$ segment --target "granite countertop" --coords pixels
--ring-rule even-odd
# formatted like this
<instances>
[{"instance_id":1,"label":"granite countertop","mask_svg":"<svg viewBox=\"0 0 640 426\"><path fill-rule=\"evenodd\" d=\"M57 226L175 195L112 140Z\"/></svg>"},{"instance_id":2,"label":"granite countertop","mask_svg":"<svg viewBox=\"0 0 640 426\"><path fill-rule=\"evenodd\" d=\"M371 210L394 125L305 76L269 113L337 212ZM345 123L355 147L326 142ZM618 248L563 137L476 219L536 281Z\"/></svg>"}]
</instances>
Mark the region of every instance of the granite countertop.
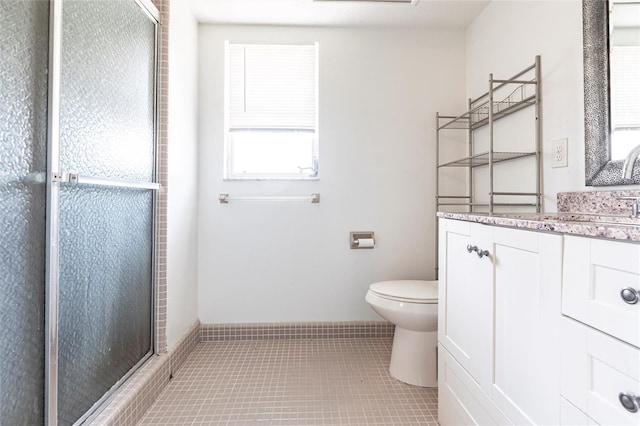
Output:
<instances>
[{"instance_id":1,"label":"granite countertop","mask_svg":"<svg viewBox=\"0 0 640 426\"><path fill-rule=\"evenodd\" d=\"M545 213L520 213L506 214L437 212L438 217L459 220L502 226L575 235L628 241L635 242L640 242L640 219L630 218L632 201L629 197L640 198L640 190L632 189L628 190L568 192L561 192L557 194L557 207L558 213L549 214Z\"/></svg>"},{"instance_id":2,"label":"granite countertop","mask_svg":"<svg viewBox=\"0 0 640 426\"><path fill-rule=\"evenodd\" d=\"M605 215L601 213L594 214L561 212L553 214L521 213L506 214L437 212L437 217L443 218L525 229L541 231L547 231L574 235L640 242L640 219L633 219L628 216L620 215Z\"/></svg>"}]
</instances>

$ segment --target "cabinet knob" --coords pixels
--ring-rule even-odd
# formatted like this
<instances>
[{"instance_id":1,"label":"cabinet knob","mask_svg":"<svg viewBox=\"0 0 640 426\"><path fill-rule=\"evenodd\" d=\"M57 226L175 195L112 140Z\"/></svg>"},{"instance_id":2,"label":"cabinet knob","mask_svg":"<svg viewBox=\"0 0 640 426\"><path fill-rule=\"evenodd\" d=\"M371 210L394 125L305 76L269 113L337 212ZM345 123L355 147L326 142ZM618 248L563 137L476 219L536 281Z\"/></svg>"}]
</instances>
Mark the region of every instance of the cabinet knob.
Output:
<instances>
[{"instance_id":1,"label":"cabinet knob","mask_svg":"<svg viewBox=\"0 0 640 426\"><path fill-rule=\"evenodd\" d=\"M624 302L628 303L629 304L637 304L640 299L640 295L638 291L630 287L626 287L628 288L625 288L620 291L620 295Z\"/></svg>"},{"instance_id":2,"label":"cabinet knob","mask_svg":"<svg viewBox=\"0 0 640 426\"><path fill-rule=\"evenodd\" d=\"M487 250L483 250L479 249L478 251L477 249L477 254L479 258L483 258L485 256L489 256L489 251Z\"/></svg>"},{"instance_id":3,"label":"cabinet knob","mask_svg":"<svg viewBox=\"0 0 640 426\"><path fill-rule=\"evenodd\" d=\"M628 411L634 413L638 412L638 407L640 404L640 397L623 392L619 393L619 400L622 406Z\"/></svg>"},{"instance_id":4,"label":"cabinet knob","mask_svg":"<svg viewBox=\"0 0 640 426\"><path fill-rule=\"evenodd\" d=\"M477 247L478 246L467 245L467 252L469 253L476 252L476 253L480 259L486 256L489 256L489 251L487 250L483 250Z\"/></svg>"}]
</instances>

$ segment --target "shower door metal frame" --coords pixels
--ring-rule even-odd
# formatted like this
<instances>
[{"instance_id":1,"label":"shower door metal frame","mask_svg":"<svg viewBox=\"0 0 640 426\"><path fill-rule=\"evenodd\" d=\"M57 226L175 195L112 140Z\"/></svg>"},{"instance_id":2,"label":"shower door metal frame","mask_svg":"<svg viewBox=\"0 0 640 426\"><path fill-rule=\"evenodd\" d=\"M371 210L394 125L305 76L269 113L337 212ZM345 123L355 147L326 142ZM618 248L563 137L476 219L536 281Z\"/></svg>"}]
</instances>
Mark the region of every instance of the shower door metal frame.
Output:
<instances>
[{"instance_id":1,"label":"shower door metal frame","mask_svg":"<svg viewBox=\"0 0 640 426\"><path fill-rule=\"evenodd\" d=\"M56 426L58 421L58 353L59 275L60 185L66 182L60 168L60 136L61 64L63 7L64 0L49 0L50 6L49 39L49 68L47 126L46 234L45 311L45 412L44 425L49 426ZM153 146L154 166L152 182L132 182L93 176L76 176L76 180L66 180L78 184L96 184L124 188L136 188L153 191L152 205L151 300L151 314L150 323L151 339L149 351L84 414L75 424L80 424L96 412L99 407L140 367L156 352L155 317L156 273L157 192L160 188L158 182L158 89L158 68L160 12L150 0L130 0L135 2L154 24L154 42L153 121ZM78 177L85 178L83 182Z\"/></svg>"}]
</instances>

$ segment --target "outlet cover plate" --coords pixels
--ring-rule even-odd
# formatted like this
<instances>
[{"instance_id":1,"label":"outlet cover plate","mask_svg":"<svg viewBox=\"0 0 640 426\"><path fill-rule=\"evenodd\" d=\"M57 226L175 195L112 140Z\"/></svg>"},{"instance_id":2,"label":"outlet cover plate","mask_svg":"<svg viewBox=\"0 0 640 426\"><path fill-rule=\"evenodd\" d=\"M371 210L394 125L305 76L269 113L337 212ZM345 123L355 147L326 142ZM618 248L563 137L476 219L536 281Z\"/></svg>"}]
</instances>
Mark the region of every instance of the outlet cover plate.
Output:
<instances>
[{"instance_id":1,"label":"outlet cover plate","mask_svg":"<svg viewBox=\"0 0 640 426\"><path fill-rule=\"evenodd\" d=\"M563 139L554 140L552 143L552 152L551 167L553 168L568 167L568 138L561 138Z\"/></svg>"}]
</instances>

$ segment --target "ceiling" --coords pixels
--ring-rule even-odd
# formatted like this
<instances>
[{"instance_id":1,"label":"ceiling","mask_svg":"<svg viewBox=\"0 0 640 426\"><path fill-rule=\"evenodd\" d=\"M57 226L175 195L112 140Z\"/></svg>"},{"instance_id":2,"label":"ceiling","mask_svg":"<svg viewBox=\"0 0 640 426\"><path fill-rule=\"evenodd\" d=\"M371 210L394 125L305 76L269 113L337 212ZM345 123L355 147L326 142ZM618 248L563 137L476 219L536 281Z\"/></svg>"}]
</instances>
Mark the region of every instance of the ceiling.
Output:
<instances>
[{"instance_id":1,"label":"ceiling","mask_svg":"<svg viewBox=\"0 0 640 426\"><path fill-rule=\"evenodd\" d=\"M349 1L278 0L191 0L193 10L198 21L206 23L230 24L270 25L315 26L365 27L441 28L464 29L478 16L490 0L419 0L415 5L404 3Z\"/></svg>"}]
</instances>

